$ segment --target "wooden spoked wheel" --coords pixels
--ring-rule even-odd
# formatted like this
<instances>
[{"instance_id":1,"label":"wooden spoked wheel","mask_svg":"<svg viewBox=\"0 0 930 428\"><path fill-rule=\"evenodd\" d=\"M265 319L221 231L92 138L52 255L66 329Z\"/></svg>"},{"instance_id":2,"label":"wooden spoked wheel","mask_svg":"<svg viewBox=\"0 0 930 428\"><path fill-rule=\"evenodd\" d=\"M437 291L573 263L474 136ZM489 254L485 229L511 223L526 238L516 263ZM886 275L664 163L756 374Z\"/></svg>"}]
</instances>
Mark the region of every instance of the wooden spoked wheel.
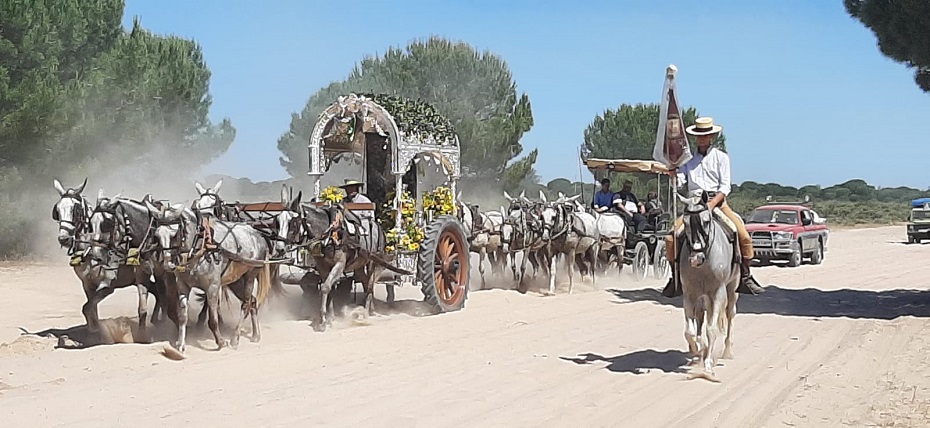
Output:
<instances>
[{"instance_id":1,"label":"wooden spoked wheel","mask_svg":"<svg viewBox=\"0 0 930 428\"><path fill-rule=\"evenodd\" d=\"M469 249L462 226L455 217L447 216L438 217L426 227L426 235L422 245L419 257L418 272L426 302L430 304L439 312L447 312L461 309L464 305L467 295L469 283Z\"/></svg>"}]
</instances>

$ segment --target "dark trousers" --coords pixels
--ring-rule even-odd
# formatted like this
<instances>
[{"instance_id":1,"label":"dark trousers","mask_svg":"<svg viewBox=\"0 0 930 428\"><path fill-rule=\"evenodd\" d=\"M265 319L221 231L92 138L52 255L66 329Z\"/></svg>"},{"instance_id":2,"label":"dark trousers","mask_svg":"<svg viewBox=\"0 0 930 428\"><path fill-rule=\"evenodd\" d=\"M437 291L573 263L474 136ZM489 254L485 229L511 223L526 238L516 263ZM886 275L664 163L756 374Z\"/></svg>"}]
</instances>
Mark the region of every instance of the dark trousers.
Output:
<instances>
[{"instance_id":1,"label":"dark trousers","mask_svg":"<svg viewBox=\"0 0 930 428\"><path fill-rule=\"evenodd\" d=\"M642 233L645 229L647 225L647 220L645 216L638 212L632 213L632 216L626 213L621 211L620 213L624 218L628 225L632 225L637 233Z\"/></svg>"}]
</instances>

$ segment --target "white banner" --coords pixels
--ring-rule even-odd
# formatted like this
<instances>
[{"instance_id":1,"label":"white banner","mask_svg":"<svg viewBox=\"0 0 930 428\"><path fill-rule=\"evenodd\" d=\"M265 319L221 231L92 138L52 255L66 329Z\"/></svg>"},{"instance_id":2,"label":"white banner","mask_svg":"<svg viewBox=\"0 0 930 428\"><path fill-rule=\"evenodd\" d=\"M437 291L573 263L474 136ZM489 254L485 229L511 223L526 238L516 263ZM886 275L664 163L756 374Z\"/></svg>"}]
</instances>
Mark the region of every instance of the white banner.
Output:
<instances>
[{"instance_id":1,"label":"white banner","mask_svg":"<svg viewBox=\"0 0 930 428\"><path fill-rule=\"evenodd\" d=\"M667 69L662 93L659 116L659 121L653 155L654 159L670 169L678 168L690 160L692 155L685 132L685 126L678 101L675 77L678 68L671 64Z\"/></svg>"}]
</instances>

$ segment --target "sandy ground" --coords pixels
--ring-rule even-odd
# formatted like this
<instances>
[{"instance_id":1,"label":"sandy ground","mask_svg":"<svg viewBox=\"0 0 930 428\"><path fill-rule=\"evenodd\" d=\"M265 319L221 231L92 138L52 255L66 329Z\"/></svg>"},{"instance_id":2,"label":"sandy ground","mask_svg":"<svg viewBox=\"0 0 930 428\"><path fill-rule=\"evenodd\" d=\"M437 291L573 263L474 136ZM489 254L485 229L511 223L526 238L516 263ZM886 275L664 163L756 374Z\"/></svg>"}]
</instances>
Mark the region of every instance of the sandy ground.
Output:
<instances>
[{"instance_id":1,"label":"sandy ground","mask_svg":"<svg viewBox=\"0 0 930 428\"><path fill-rule=\"evenodd\" d=\"M564 288L554 298L500 289L472 292L464 311L433 316L413 317L416 301L401 302L400 313L372 317L361 323L343 320L326 333L313 332L307 321L296 320L281 302L265 309L262 341L216 351L208 332L192 326L186 360L172 361L159 354L166 343L105 345L76 350L55 348L58 341L19 333L81 326L83 294L64 257L56 266L0 264L0 291L4 297L0 319L0 394L0 418L5 426L372 426L391 427L478 426L653 427L690 426L771 427L796 426L928 426L930 422L930 293L930 245L902 245L903 227L834 231L823 265L794 268L771 266L754 269L758 280L770 285L763 296L741 296L734 328L734 360L722 360L716 371L721 383L687 379L681 301L660 296L661 281L634 282L628 274L597 281L598 291L585 281L569 296ZM120 290L101 304L101 317L135 316L135 290ZM401 289L398 297L417 299L418 291Z\"/></svg>"}]
</instances>

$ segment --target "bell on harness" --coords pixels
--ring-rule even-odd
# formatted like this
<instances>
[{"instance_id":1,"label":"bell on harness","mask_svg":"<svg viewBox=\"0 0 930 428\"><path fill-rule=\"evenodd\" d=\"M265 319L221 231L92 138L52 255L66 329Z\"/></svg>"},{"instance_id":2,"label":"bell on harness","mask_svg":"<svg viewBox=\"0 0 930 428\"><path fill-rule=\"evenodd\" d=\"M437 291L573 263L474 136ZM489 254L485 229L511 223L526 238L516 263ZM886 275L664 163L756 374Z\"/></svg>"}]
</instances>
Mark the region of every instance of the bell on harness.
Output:
<instances>
[{"instance_id":1,"label":"bell on harness","mask_svg":"<svg viewBox=\"0 0 930 428\"><path fill-rule=\"evenodd\" d=\"M83 260L83 256L81 255L75 255L70 258L69 265L73 267L79 266L82 262Z\"/></svg>"},{"instance_id":2,"label":"bell on harness","mask_svg":"<svg viewBox=\"0 0 930 428\"><path fill-rule=\"evenodd\" d=\"M128 252L126 264L130 266L140 266L139 252L139 248L130 248Z\"/></svg>"}]
</instances>

